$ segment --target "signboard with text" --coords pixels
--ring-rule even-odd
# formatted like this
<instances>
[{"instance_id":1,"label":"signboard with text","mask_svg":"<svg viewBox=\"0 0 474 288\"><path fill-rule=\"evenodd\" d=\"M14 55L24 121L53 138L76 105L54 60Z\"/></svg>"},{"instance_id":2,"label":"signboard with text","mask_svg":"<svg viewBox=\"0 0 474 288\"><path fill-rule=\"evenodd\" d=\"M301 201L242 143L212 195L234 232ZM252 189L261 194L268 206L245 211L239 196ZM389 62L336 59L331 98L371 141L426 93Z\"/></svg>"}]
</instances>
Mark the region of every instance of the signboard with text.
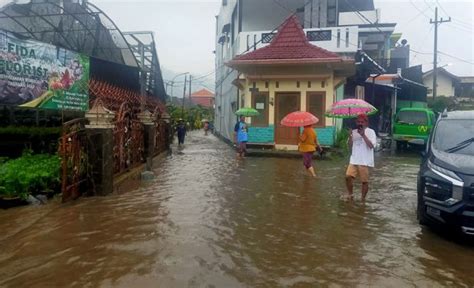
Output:
<instances>
[{"instance_id":1,"label":"signboard with text","mask_svg":"<svg viewBox=\"0 0 474 288\"><path fill-rule=\"evenodd\" d=\"M90 60L87 56L52 45L27 39L22 39L8 32L0 30L0 105L17 105L21 107L67 110L87 111L89 99L88 90Z\"/></svg>"}]
</instances>

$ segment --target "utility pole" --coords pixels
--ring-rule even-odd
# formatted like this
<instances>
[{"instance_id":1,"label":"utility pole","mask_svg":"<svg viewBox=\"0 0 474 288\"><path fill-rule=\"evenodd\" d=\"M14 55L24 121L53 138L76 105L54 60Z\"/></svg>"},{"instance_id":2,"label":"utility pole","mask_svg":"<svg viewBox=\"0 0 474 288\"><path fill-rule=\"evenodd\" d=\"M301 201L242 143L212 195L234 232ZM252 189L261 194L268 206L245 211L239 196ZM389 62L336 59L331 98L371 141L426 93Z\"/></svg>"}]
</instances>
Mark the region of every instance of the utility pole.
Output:
<instances>
[{"instance_id":1,"label":"utility pole","mask_svg":"<svg viewBox=\"0 0 474 288\"><path fill-rule=\"evenodd\" d=\"M182 106L182 110L181 117L183 120L184 122L184 107L186 92L187 79L187 75L185 75L184 86L183 93Z\"/></svg>"},{"instance_id":2,"label":"utility pole","mask_svg":"<svg viewBox=\"0 0 474 288\"><path fill-rule=\"evenodd\" d=\"M191 100L191 95L192 91L191 93L192 87L192 75L190 75L189 80L189 100Z\"/></svg>"},{"instance_id":3,"label":"utility pole","mask_svg":"<svg viewBox=\"0 0 474 288\"><path fill-rule=\"evenodd\" d=\"M442 17L439 21L438 18L438 7L436 7L435 10L435 20L430 19L430 24L434 24L435 25L434 30L434 52L433 73L433 90L432 88L433 94L433 99L435 99L437 95L437 65L438 47L437 49L438 43L438 25L442 23L449 22L451 22L451 18L450 16L448 20L443 20L443 18Z\"/></svg>"}]
</instances>

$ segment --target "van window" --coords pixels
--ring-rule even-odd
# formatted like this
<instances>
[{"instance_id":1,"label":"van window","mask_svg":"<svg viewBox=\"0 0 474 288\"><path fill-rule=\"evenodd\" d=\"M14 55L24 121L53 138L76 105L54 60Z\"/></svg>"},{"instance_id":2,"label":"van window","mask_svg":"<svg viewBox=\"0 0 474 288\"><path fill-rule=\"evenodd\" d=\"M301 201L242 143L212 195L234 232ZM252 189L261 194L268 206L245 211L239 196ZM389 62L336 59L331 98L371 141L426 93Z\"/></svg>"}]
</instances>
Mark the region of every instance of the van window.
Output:
<instances>
[{"instance_id":1,"label":"van window","mask_svg":"<svg viewBox=\"0 0 474 288\"><path fill-rule=\"evenodd\" d=\"M435 125L436 123L436 119L434 114L430 113L429 116L430 114L431 124L431 125Z\"/></svg>"},{"instance_id":2,"label":"van window","mask_svg":"<svg viewBox=\"0 0 474 288\"><path fill-rule=\"evenodd\" d=\"M397 122L400 123L410 124L421 125L426 125L428 124L428 120L426 112L422 111L400 111L398 115Z\"/></svg>"}]
</instances>

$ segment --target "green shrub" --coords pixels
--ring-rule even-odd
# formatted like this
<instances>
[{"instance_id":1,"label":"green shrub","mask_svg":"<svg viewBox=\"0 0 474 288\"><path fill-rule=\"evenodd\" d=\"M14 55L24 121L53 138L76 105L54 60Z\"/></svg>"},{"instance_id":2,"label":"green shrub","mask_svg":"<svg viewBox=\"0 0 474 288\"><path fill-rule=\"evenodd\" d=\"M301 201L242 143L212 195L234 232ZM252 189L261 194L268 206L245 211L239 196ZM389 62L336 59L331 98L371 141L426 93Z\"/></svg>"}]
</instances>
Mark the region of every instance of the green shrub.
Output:
<instances>
[{"instance_id":1,"label":"green shrub","mask_svg":"<svg viewBox=\"0 0 474 288\"><path fill-rule=\"evenodd\" d=\"M0 164L0 197L12 198L17 197L24 199L28 198L28 194L35 194L41 192L53 191L58 189L60 182L60 158L55 155L40 154L32 155L30 151L26 151L22 157L4 162L5 163Z\"/></svg>"},{"instance_id":2,"label":"green shrub","mask_svg":"<svg viewBox=\"0 0 474 288\"><path fill-rule=\"evenodd\" d=\"M455 110L457 105L456 104L454 97L437 96L433 101L433 98L431 97L428 98L428 107L430 108L437 113L442 113L445 109L450 110Z\"/></svg>"},{"instance_id":3,"label":"green shrub","mask_svg":"<svg viewBox=\"0 0 474 288\"><path fill-rule=\"evenodd\" d=\"M30 137L36 137L55 136L59 137L61 133L61 127L34 127L18 126L20 127L14 126L9 126L5 127L0 127L0 135L27 135Z\"/></svg>"},{"instance_id":4,"label":"green shrub","mask_svg":"<svg viewBox=\"0 0 474 288\"><path fill-rule=\"evenodd\" d=\"M344 154L348 154L349 152L348 142L349 136L349 130L344 128L337 133L336 137L336 141L335 146L339 148L343 151Z\"/></svg>"},{"instance_id":5,"label":"green shrub","mask_svg":"<svg viewBox=\"0 0 474 288\"><path fill-rule=\"evenodd\" d=\"M58 148L58 140L61 135L61 127L43 127L10 126L6 127L0 127L0 146L0 156L6 156L10 158L17 158L21 156L22 152L25 148L32 149L37 154L54 154Z\"/></svg>"}]
</instances>

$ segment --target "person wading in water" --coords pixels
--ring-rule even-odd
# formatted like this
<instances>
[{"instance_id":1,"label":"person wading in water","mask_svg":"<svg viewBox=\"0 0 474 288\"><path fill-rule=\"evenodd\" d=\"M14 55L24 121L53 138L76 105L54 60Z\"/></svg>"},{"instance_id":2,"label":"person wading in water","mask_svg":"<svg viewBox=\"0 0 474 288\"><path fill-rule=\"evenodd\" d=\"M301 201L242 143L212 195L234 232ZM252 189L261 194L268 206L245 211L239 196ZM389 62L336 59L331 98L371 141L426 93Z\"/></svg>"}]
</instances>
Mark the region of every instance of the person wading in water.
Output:
<instances>
[{"instance_id":1,"label":"person wading in water","mask_svg":"<svg viewBox=\"0 0 474 288\"><path fill-rule=\"evenodd\" d=\"M304 166L312 177L316 177L316 175L312 162L313 155L316 150L320 151L321 149L318 142L317 135L312 126L313 125L304 126L304 130L300 136L299 150L303 156L303 162Z\"/></svg>"},{"instance_id":2,"label":"person wading in water","mask_svg":"<svg viewBox=\"0 0 474 288\"><path fill-rule=\"evenodd\" d=\"M376 135L374 130L368 128L369 123L367 114L360 114L356 121L357 129L351 130L348 143L352 151L349 165L346 172L346 179L347 193L343 197L344 200L353 200L353 182L358 176L362 184L361 200L365 201L369 188L369 168L374 167L374 148L376 144Z\"/></svg>"}]
</instances>

